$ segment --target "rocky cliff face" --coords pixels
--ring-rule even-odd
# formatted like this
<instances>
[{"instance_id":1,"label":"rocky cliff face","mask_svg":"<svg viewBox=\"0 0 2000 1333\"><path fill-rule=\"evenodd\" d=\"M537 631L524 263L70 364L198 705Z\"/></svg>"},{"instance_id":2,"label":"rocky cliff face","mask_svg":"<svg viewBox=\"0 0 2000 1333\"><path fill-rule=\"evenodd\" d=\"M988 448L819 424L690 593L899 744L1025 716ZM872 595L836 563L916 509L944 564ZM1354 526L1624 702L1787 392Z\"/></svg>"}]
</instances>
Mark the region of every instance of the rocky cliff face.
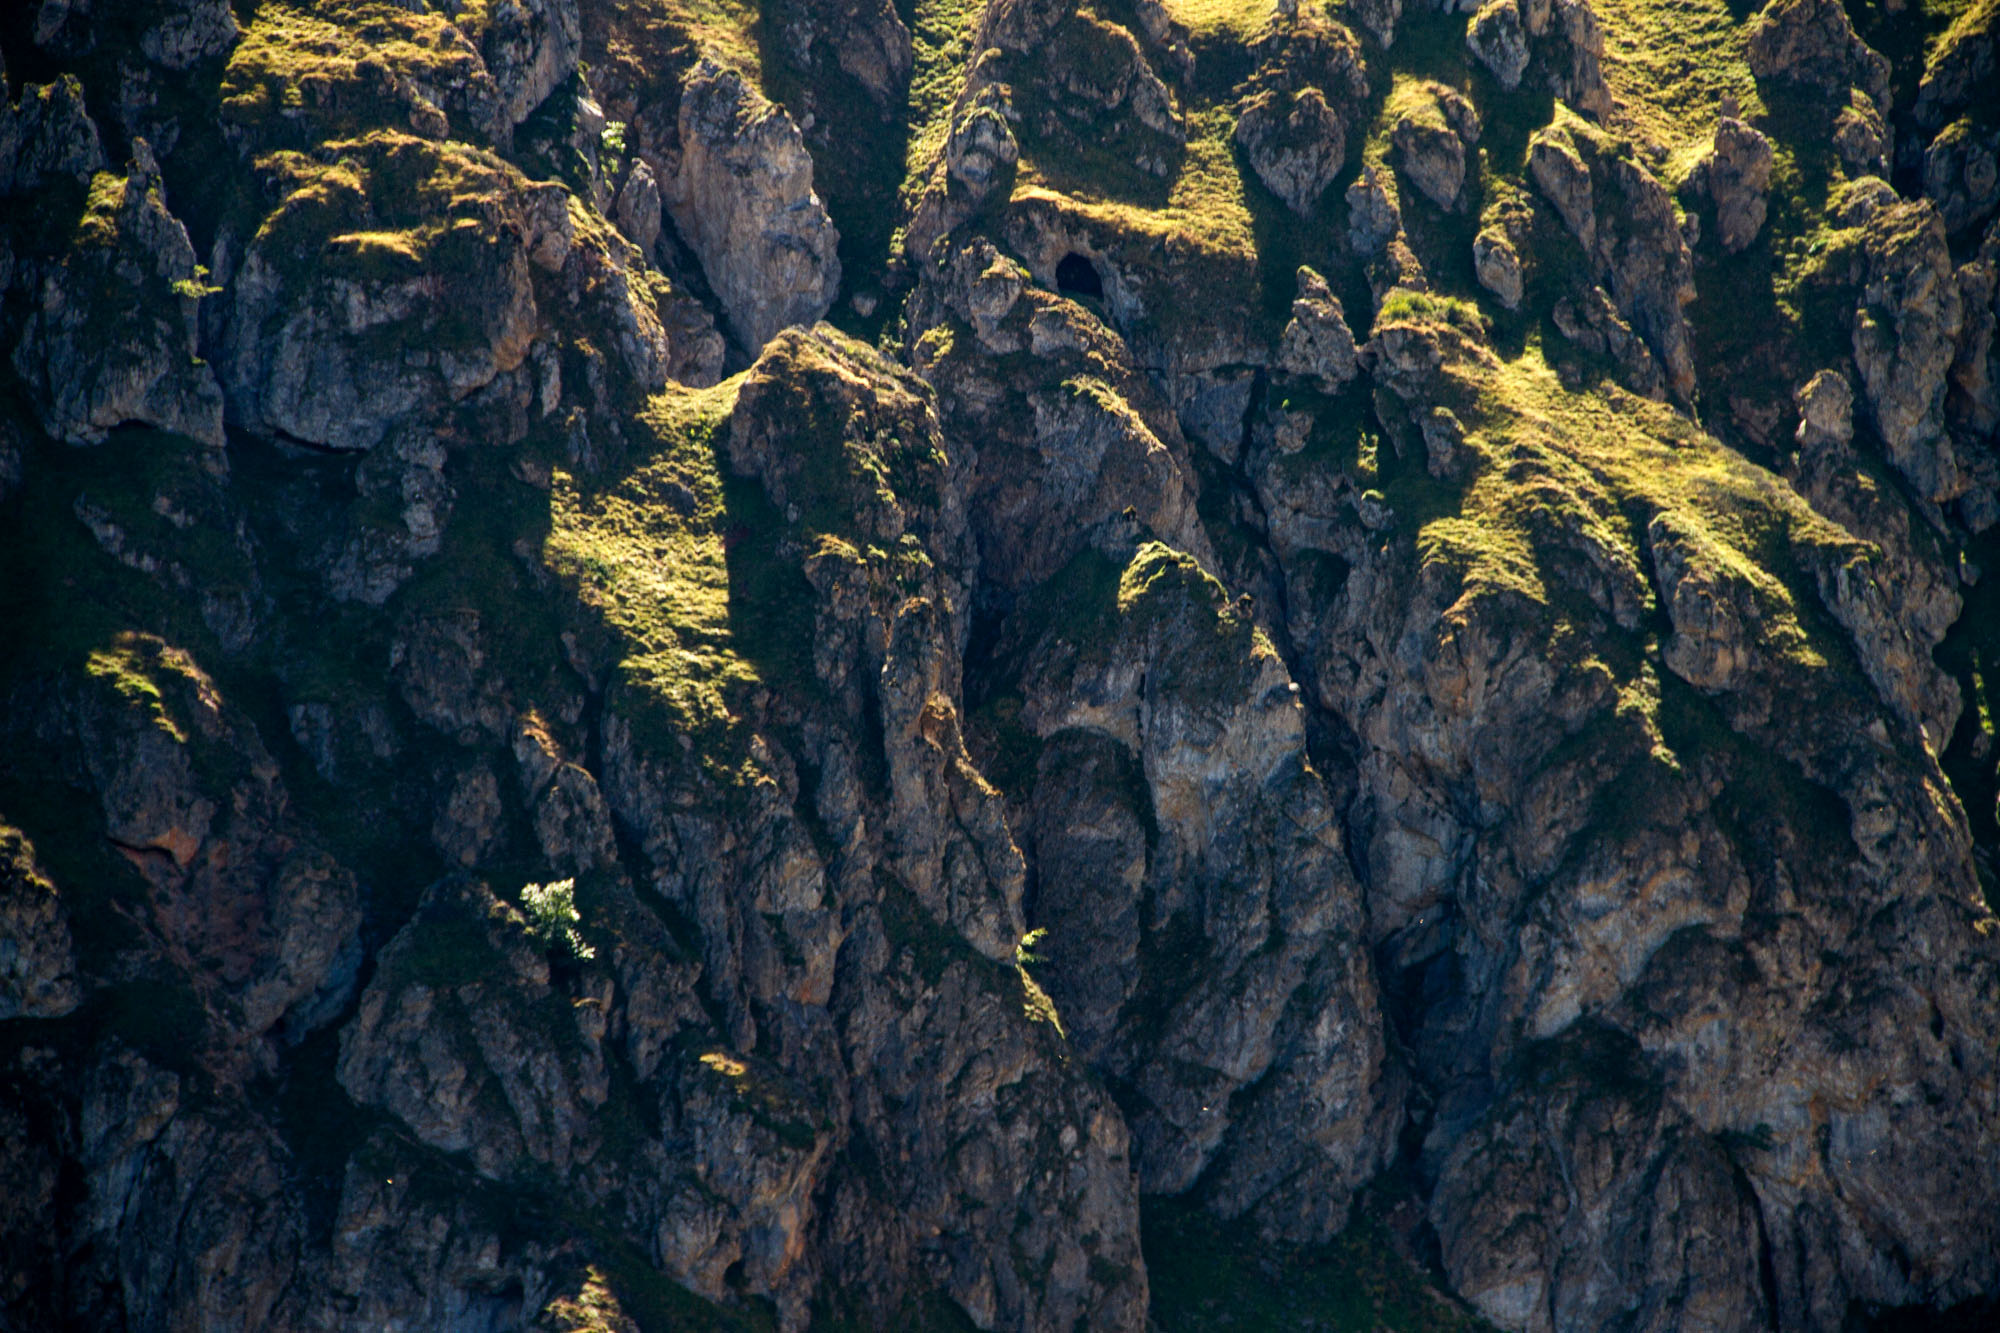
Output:
<instances>
[{"instance_id":1,"label":"rocky cliff face","mask_svg":"<svg viewBox=\"0 0 2000 1333\"><path fill-rule=\"evenodd\" d=\"M1230 1326L1684 1330L1984 1326L2000 1308L2000 698L2000 189L1994 186L1995 5L1490 0L1484 5L947 0L841 3L39 0L0 20L0 1088L0 1328L1180 1330Z\"/></svg>"}]
</instances>

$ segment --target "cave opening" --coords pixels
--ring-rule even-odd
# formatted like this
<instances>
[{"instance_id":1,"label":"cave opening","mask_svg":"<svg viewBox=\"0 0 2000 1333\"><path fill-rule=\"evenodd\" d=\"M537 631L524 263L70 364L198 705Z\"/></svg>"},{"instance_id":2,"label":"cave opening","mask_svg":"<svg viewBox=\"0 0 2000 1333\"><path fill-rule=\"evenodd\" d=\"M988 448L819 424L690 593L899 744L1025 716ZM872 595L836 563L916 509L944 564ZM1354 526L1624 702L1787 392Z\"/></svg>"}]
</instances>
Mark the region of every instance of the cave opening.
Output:
<instances>
[{"instance_id":1,"label":"cave opening","mask_svg":"<svg viewBox=\"0 0 2000 1333\"><path fill-rule=\"evenodd\" d=\"M1104 293L1102 279L1094 263L1082 253L1070 252L1057 264L1055 276L1059 292L1074 296L1085 296L1102 299Z\"/></svg>"}]
</instances>

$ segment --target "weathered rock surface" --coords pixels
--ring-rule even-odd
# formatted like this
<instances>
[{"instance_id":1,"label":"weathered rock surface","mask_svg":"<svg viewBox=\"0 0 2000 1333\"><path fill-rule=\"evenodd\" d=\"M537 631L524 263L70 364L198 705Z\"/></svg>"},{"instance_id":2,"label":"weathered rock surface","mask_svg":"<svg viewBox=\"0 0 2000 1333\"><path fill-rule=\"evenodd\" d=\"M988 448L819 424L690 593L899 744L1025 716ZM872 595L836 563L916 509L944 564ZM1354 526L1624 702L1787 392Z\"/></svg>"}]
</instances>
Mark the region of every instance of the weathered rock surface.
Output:
<instances>
[{"instance_id":1,"label":"weathered rock surface","mask_svg":"<svg viewBox=\"0 0 2000 1333\"><path fill-rule=\"evenodd\" d=\"M1577 120L1568 118L1538 133L1530 142L1529 175L1581 247L1593 271L1621 315L1641 334L1660 368L1665 387L1677 399L1687 399L1694 387L1694 365L1683 307L1693 296L1691 261L1672 200L1660 183L1623 148ZM1618 205L1599 210L1600 194L1616 198Z\"/></svg>"},{"instance_id":2,"label":"weathered rock surface","mask_svg":"<svg viewBox=\"0 0 2000 1333\"><path fill-rule=\"evenodd\" d=\"M158 167L142 140L122 180L106 172L95 178L77 244L65 264L23 273L35 290L35 303L13 351L13 366L33 392L45 430L75 443L97 442L111 429L132 422L184 434L219 448L222 442L222 397L211 368L196 355L195 306L204 291L186 229L166 208ZM72 161L96 146L79 142L60 151L60 161ZM39 170L34 147L17 167L17 178Z\"/></svg>"},{"instance_id":3,"label":"weathered rock surface","mask_svg":"<svg viewBox=\"0 0 2000 1333\"><path fill-rule=\"evenodd\" d=\"M1753 243L1761 230L1768 211L1767 201L1774 156L1769 140L1755 128L1726 115L1717 121L1711 152L1697 165L1700 186L1715 203L1719 243L1730 253L1739 253Z\"/></svg>"},{"instance_id":4,"label":"weathered rock surface","mask_svg":"<svg viewBox=\"0 0 2000 1333\"><path fill-rule=\"evenodd\" d=\"M1942 219L1928 200L1900 201L1886 186L1863 179L1844 196L1839 217L1852 236L1841 277L1856 287L1851 338L1862 390L1890 459L1922 496L1941 503L1962 493L1967 484L1942 423L1945 385L1963 319ZM1841 260L1830 259L1828 277Z\"/></svg>"},{"instance_id":5,"label":"weathered rock surface","mask_svg":"<svg viewBox=\"0 0 2000 1333\"><path fill-rule=\"evenodd\" d=\"M1265 185L1296 213L1308 216L1346 162L1347 140L1368 89L1358 43L1346 29L1326 22L1295 19L1290 25L1278 20L1251 46L1251 56L1260 63L1239 106L1234 138Z\"/></svg>"},{"instance_id":6,"label":"weathered rock surface","mask_svg":"<svg viewBox=\"0 0 2000 1333\"><path fill-rule=\"evenodd\" d=\"M54 1018L74 1010L80 999L68 914L57 890L36 864L32 848L17 830L0 831L0 899L0 1021L16 1018Z\"/></svg>"},{"instance_id":7,"label":"weathered rock surface","mask_svg":"<svg viewBox=\"0 0 2000 1333\"><path fill-rule=\"evenodd\" d=\"M1880 108L1887 109L1891 68L1886 58L1863 43L1839 0L1774 0L1754 20L1749 35L1747 59L1757 77L1804 85L1844 99L1849 86L1859 88Z\"/></svg>"},{"instance_id":8,"label":"weathered rock surface","mask_svg":"<svg viewBox=\"0 0 2000 1333\"><path fill-rule=\"evenodd\" d=\"M732 332L747 351L759 351L783 328L817 321L831 306L840 289L839 236L813 189L813 166L793 121L732 69L706 61L690 71L681 90L673 142L646 149L674 223L697 256L725 312Z\"/></svg>"},{"instance_id":9,"label":"weathered rock surface","mask_svg":"<svg viewBox=\"0 0 2000 1333\"><path fill-rule=\"evenodd\" d=\"M1439 85L1431 85L1416 92L1398 116L1390 132L1400 170L1425 197L1442 209L1456 209L1465 183L1468 148L1478 143L1481 128L1477 111L1457 92Z\"/></svg>"},{"instance_id":10,"label":"weathered rock surface","mask_svg":"<svg viewBox=\"0 0 2000 1333\"><path fill-rule=\"evenodd\" d=\"M1448 1287L1425 1319L1529 1329L1852 1328L1986 1318L2000 1288L2000 1133L1992 600L2000 506L2000 225L1986 196L1985 1L1940 34L1914 6L1857 13L1889 70L1836 6L1782 1L1705 48L1575 0L1355 4L1244 6L1015 0L965 7L521 0L489 5L51 0L0 29L15 96L0 117L0 622L0 1326L31 1328L948 1328L1049 1332L1400 1320L1380 1291ZM1755 75L1765 115L1707 126L1685 108Z\"/></svg>"},{"instance_id":11,"label":"weathered rock surface","mask_svg":"<svg viewBox=\"0 0 2000 1333\"><path fill-rule=\"evenodd\" d=\"M1324 392L1332 393L1358 373L1355 344L1338 298L1333 295L1324 278L1310 268L1301 267L1298 274L1299 293L1292 305L1291 318L1285 326L1276 364L1289 373L1312 379Z\"/></svg>"}]
</instances>

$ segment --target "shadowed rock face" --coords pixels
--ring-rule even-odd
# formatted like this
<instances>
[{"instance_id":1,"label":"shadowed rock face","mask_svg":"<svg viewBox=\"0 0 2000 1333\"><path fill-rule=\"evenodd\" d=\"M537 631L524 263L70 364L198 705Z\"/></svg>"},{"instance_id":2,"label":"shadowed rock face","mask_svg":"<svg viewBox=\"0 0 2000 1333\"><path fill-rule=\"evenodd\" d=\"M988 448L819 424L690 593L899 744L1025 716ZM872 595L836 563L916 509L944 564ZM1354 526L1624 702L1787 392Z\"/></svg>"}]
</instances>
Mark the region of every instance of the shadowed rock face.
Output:
<instances>
[{"instance_id":1,"label":"shadowed rock face","mask_svg":"<svg viewBox=\"0 0 2000 1333\"><path fill-rule=\"evenodd\" d=\"M1254 6L1073 0L911 5L534 0L481 4L49 0L0 25L0 800L0 1328L1184 1330L1227 1326L1838 1330L1990 1314L2000 1297L2000 975L2000 750L1991 685L2000 669L2000 217L1992 167L1990 3L1954 17L1780 0L1736 26L1569 0Z\"/></svg>"}]
</instances>

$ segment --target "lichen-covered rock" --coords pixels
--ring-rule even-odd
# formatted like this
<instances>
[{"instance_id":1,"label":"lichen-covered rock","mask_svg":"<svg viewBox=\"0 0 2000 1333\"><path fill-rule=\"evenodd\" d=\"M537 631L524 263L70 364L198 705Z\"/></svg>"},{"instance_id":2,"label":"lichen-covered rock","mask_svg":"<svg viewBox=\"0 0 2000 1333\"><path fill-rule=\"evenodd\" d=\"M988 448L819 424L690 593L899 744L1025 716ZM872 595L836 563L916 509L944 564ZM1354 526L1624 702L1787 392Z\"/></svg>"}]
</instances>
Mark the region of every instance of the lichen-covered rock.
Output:
<instances>
[{"instance_id":1,"label":"lichen-covered rock","mask_svg":"<svg viewBox=\"0 0 2000 1333\"><path fill-rule=\"evenodd\" d=\"M670 216L699 259L737 340L749 351L761 350L782 328L815 322L831 307L841 283L837 233L813 187L813 166L796 127L784 110L770 103L736 71L706 60L689 71L681 88L674 143L648 150Z\"/></svg>"},{"instance_id":2,"label":"lichen-covered rock","mask_svg":"<svg viewBox=\"0 0 2000 1333\"><path fill-rule=\"evenodd\" d=\"M1252 1210L1269 1233L1313 1238L1338 1225L1352 1191L1386 1154L1380 1116L1401 1094L1381 1047L1360 1035L1375 1004L1373 976L1352 948L1359 903L1326 811L1324 791L1305 756L1298 692L1257 632L1191 558L1154 543L1131 548L1107 532L1107 549L1087 551L1023 612L1019 723L1042 741L1027 826L1040 883L1035 923L1048 930L1047 981L1082 1053L1122 1094L1142 1190L1177 1194L1203 1183L1210 1207L1226 1217ZM1315 997L1309 1015L1292 1009L1303 987ZM1266 828L1285 850L1265 860ZM1158 825L1158 838L1146 838L1142 818Z\"/></svg>"},{"instance_id":3,"label":"lichen-covered rock","mask_svg":"<svg viewBox=\"0 0 2000 1333\"><path fill-rule=\"evenodd\" d=\"M55 179L68 178L83 186L107 166L96 127L83 103L83 86L72 74L45 85L28 85L17 100L0 107L0 195L32 195Z\"/></svg>"},{"instance_id":4,"label":"lichen-covered rock","mask_svg":"<svg viewBox=\"0 0 2000 1333\"><path fill-rule=\"evenodd\" d=\"M1963 425L1971 434L1992 436L2000 427L2000 221L1990 225L1978 253L1956 271L1962 314L1960 336L1951 371L1946 407L1948 418Z\"/></svg>"},{"instance_id":5,"label":"lichen-covered rock","mask_svg":"<svg viewBox=\"0 0 2000 1333\"><path fill-rule=\"evenodd\" d=\"M1385 49L1393 46L1397 25L1401 18L1404 0L1352 0L1350 7L1356 18Z\"/></svg>"},{"instance_id":6,"label":"lichen-covered rock","mask_svg":"<svg viewBox=\"0 0 2000 1333\"><path fill-rule=\"evenodd\" d=\"M36 271L34 304L13 354L13 366L30 388L46 430L73 443L96 443L115 427L135 422L183 434L220 449L222 442L222 397L211 368L197 355L196 304L206 290L184 225L167 210L159 170L143 140L123 178L101 172L94 180L77 228L77 243L65 263Z\"/></svg>"},{"instance_id":7,"label":"lichen-covered rock","mask_svg":"<svg viewBox=\"0 0 2000 1333\"><path fill-rule=\"evenodd\" d=\"M1298 291L1280 342L1276 364L1286 372L1313 380L1323 392L1332 393L1358 373L1354 340L1340 303L1322 276L1308 267L1301 267L1297 275Z\"/></svg>"},{"instance_id":8,"label":"lichen-covered rock","mask_svg":"<svg viewBox=\"0 0 2000 1333\"><path fill-rule=\"evenodd\" d=\"M576 71L581 49L581 26L576 0L502 0L484 9L469 35L477 41L482 62L498 92L500 115L509 126L518 126L562 83Z\"/></svg>"},{"instance_id":9,"label":"lichen-covered rock","mask_svg":"<svg viewBox=\"0 0 2000 1333\"><path fill-rule=\"evenodd\" d=\"M841 0L836 5L785 0L774 6L764 20L778 35L778 41L798 69L814 71L830 56L833 65L857 82L877 105L888 109L907 86L913 65L911 34L889 0Z\"/></svg>"},{"instance_id":10,"label":"lichen-covered rock","mask_svg":"<svg viewBox=\"0 0 2000 1333\"><path fill-rule=\"evenodd\" d=\"M1357 253L1367 255L1377 252L1402 230L1402 219L1397 200L1373 167L1365 167L1345 193L1349 219L1348 239Z\"/></svg>"},{"instance_id":11,"label":"lichen-covered rock","mask_svg":"<svg viewBox=\"0 0 2000 1333\"><path fill-rule=\"evenodd\" d=\"M1240 113L1234 135L1265 185L1296 213L1309 214L1344 163L1347 123L1330 107L1318 89L1309 88L1296 94L1267 89L1247 100Z\"/></svg>"},{"instance_id":12,"label":"lichen-covered rock","mask_svg":"<svg viewBox=\"0 0 2000 1333\"><path fill-rule=\"evenodd\" d=\"M239 30L235 15L227 0L166 0L158 8L158 17L146 28L139 41L140 49L150 61L170 70L183 71L203 61L213 59L227 52L238 38Z\"/></svg>"},{"instance_id":13,"label":"lichen-covered rock","mask_svg":"<svg viewBox=\"0 0 2000 1333\"><path fill-rule=\"evenodd\" d=\"M1719 242L1728 253L1739 253L1754 242L1765 221L1774 155L1769 140L1752 126L1726 115L1717 121L1710 153L1696 166L1701 186L1715 204Z\"/></svg>"},{"instance_id":14,"label":"lichen-covered rock","mask_svg":"<svg viewBox=\"0 0 2000 1333\"><path fill-rule=\"evenodd\" d=\"M1187 142L1187 127L1170 92L1135 37L1126 28L1076 10L1018 65L1004 67L1013 83L1031 85L1035 95L1021 98L1023 120L1031 131L1072 159L1081 151L1110 152L1148 176L1170 178Z\"/></svg>"},{"instance_id":15,"label":"lichen-covered rock","mask_svg":"<svg viewBox=\"0 0 2000 1333\"><path fill-rule=\"evenodd\" d=\"M955 123L946 146L946 163L950 178L965 189L974 207L985 204L1005 185L1019 155L1018 144L1004 114L993 106L980 105L974 107Z\"/></svg>"},{"instance_id":16,"label":"lichen-covered rock","mask_svg":"<svg viewBox=\"0 0 2000 1333\"><path fill-rule=\"evenodd\" d=\"M1845 100L1849 86L1860 88L1880 108L1886 110L1890 78L1889 61L1862 41L1839 0L1774 0L1752 21L1747 48L1750 68L1758 77L1805 85Z\"/></svg>"},{"instance_id":17,"label":"lichen-covered rock","mask_svg":"<svg viewBox=\"0 0 2000 1333\"><path fill-rule=\"evenodd\" d=\"M324 12L288 2L261 6L229 54L221 85L223 132L251 153L278 148L305 149L325 140L386 128L438 141L450 137L505 145L512 136L507 100L482 59L476 42L444 15L422 7L369 6L362 21L343 5ZM509 0L493 9L495 16L526 20L521 0Z\"/></svg>"},{"instance_id":18,"label":"lichen-covered rock","mask_svg":"<svg viewBox=\"0 0 2000 1333\"><path fill-rule=\"evenodd\" d=\"M434 427L450 405L483 390L527 396L521 369L538 330L532 258L567 246L564 190L545 186L554 207L538 206L539 195L500 165L406 136L376 134L351 145L338 163L280 157L267 168L278 206L247 248L234 282L222 369L233 419L245 428L277 432L322 448L367 450L398 425ZM398 338L409 351L390 360L379 356L384 338Z\"/></svg>"},{"instance_id":19,"label":"lichen-covered rock","mask_svg":"<svg viewBox=\"0 0 2000 1333\"><path fill-rule=\"evenodd\" d=\"M1632 326L1621 315L1601 286L1593 286L1575 297L1561 297L1552 308L1551 319L1565 338L1589 354L1609 360L1616 368L1620 381L1635 392L1654 398L1663 398L1665 386L1660 367Z\"/></svg>"},{"instance_id":20,"label":"lichen-covered rock","mask_svg":"<svg viewBox=\"0 0 2000 1333\"><path fill-rule=\"evenodd\" d=\"M1990 2L1967 4L1930 50L1919 83L1913 113L1919 125L1932 130L1983 104L1988 98L2000 57L2000 8Z\"/></svg>"}]
</instances>

